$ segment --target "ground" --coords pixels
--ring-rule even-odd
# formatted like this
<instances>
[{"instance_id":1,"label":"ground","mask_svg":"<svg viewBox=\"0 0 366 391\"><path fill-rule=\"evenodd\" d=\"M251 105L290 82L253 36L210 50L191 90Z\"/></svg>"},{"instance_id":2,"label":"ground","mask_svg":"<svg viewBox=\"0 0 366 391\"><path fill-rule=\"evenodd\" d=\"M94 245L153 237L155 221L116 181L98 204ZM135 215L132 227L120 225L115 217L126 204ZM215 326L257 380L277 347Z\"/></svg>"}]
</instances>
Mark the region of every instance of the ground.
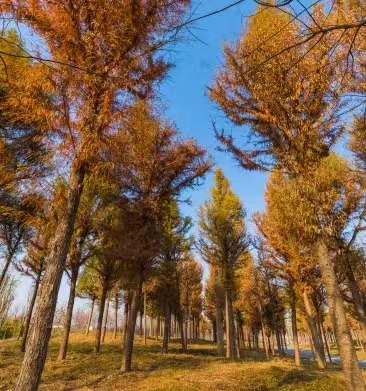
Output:
<instances>
[{"instance_id":1,"label":"ground","mask_svg":"<svg viewBox=\"0 0 366 391\"><path fill-rule=\"evenodd\" d=\"M81 332L72 332L67 360L61 363L56 361L60 337L55 335L51 340L49 359L47 361L40 390L64 391L79 390L168 391L213 391L217 390L234 391L345 391L339 366L335 366L323 372L317 371L310 361L305 361L304 368L300 370L295 367L291 358L279 360L265 361L261 352L245 351L245 360L231 362L215 357L215 348L213 344L204 341L191 345L188 354L181 354L178 343L171 343L170 354L163 354L160 343L153 340L148 340L148 346L143 346L139 338L137 338L133 364L133 372L125 375L119 371L121 358L120 347L120 335L116 341L111 335L107 335L105 344L103 344L99 356L93 353L93 335L86 336ZM0 390L7 390L11 389L20 366L22 355L19 351L19 341L0 341Z\"/></svg>"}]
</instances>

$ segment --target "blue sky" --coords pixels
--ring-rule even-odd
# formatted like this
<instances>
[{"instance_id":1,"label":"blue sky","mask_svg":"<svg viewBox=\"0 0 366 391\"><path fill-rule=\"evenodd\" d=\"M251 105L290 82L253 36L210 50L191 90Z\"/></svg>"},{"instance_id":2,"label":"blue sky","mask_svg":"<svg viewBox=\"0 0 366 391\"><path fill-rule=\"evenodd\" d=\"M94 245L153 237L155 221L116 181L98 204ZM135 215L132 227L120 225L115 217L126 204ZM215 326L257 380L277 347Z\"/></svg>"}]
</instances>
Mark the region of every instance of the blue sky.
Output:
<instances>
[{"instance_id":1,"label":"blue sky","mask_svg":"<svg viewBox=\"0 0 366 391\"><path fill-rule=\"evenodd\" d=\"M222 48L225 41L236 41L240 35L247 16L253 13L255 6L255 2L249 1L219 14L200 21L191 26L193 33L200 39L198 40L186 32L185 38L174 50L170 55L175 67L161 86L159 97L167 107L166 117L175 122L183 137L193 137L208 150L215 163L215 167L221 167L230 181L233 189L240 197L247 211L249 228L252 228L250 217L252 213L263 208L263 195L265 187L266 176L262 173L245 171L237 165L230 155L216 151L218 143L214 136L212 125L213 120L221 127L231 128L222 114L209 99L206 92L214 77L216 70L222 62ZM197 223L197 212L199 207L209 196L209 190L212 185L213 176L211 172L206 178L202 186L187 194L191 200L191 204L181 204L182 214L192 216L194 222ZM200 2L194 0L192 8L195 12L195 16L203 15L214 10L220 9L233 1L227 0L204 0ZM18 309L26 303L30 280L22 278L19 285L15 305ZM59 304L66 304L69 287L64 277L61 286L59 300ZM85 301L77 300L76 306L85 305Z\"/></svg>"}]
</instances>

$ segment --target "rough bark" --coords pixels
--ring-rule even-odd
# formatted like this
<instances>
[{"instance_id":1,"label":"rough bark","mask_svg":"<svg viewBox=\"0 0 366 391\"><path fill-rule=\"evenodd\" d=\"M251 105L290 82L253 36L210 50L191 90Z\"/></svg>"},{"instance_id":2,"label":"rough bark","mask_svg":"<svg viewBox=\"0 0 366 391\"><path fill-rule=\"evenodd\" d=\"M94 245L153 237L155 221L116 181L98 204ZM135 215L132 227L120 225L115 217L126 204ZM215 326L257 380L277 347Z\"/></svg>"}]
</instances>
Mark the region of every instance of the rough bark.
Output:
<instances>
[{"instance_id":1,"label":"rough bark","mask_svg":"<svg viewBox=\"0 0 366 391\"><path fill-rule=\"evenodd\" d=\"M74 227L85 175L85 166L75 164L71 171L67 200L66 213L61 217L56 234L51 244L48 258L46 263L47 265L41 287L33 320L33 324L20 372L14 388L15 391L37 391L47 354L49 340L51 335L52 327L59 289L66 260L69 249Z\"/></svg>"},{"instance_id":2,"label":"rough bark","mask_svg":"<svg viewBox=\"0 0 366 391\"><path fill-rule=\"evenodd\" d=\"M355 349L347 322L346 315L343 303L343 299L337 282L333 266L330 259L327 247L321 240L318 244L318 259L322 275L322 280L326 288L329 311L333 326L341 359L346 385L348 391L365 391L365 387Z\"/></svg>"},{"instance_id":3,"label":"rough bark","mask_svg":"<svg viewBox=\"0 0 366 391\"><path fill-rule=\"evenodd\" d=\"M87 326L86 333L84 334L88 335L89 333L90 328L92 320L94 307L95 299L94 297L92 300L90 313Z\"/></svg>"},{"instance_id":4,"label":"rough bark","mask_svg":"<svg viewBox=\"0 0 366 391\"><path fill-rule=\"evenodd\" d=\"M132 356L133 352L134 336L136 324L137 317L140 306L141 297L142 291L142 282L140 282L137 289L136 288L133 292L131 306L129 313L128 320L127 328L126 337L122 361L121 370L127 372L131 371L132 365Z\"/></svg>"},{"instance_id":5,"label":"rough bark","mask_svg":"<svg viewBox=\"0 0 366 391\"><path fill-rule=\"evenodd\" d=\"M314 316L309 297L309 295L306 289L303 289L303 295L304 305L306 314L307 322L311 332L313 346L315 357L316 362L319 369L325 369L326 365L324 358L321 352L319 336L318 331L316 327Z\"/></svg>"},{"instance_id":6,"label":"rough bark","mask_svg":"<svg viewBox=\"0 0 366 391\"><path fill-rule=\"evenodd\" d=\"M32 296L29 306L24 326L22 334L21 349L20 347L21 352L25 352L26 344L27 339L33 311L36 300L39 287L41 278L41 270L39 270L39 271L36 278Z\"/></svg>"},{"instance_id":7,"label":"rough bark","mask_svg":"<svg viewBox=\"0 0 366 391\"><path fill-rule=\"evenodd\" d=\"M79 269L80 268L76 267L71 271L71 276L69 296L66 314L64 324L64 333L61 344L58 356L58 360L64 360L66 357L70 332L72 319L73 309L75 299L76 287Z\"/></svg>"},{"instance_id":8,"label":"rough bark","mask_svg":"<svg viewBox=\"0 0 366 391\"><path fill-rule=\"evenodd\" d=\"M105 306L107 291L105 287L103 287L100 299L99 313L98 316L96 332L95 341L94 352L96 353L100 353L101 336L103 320L103 317Z\"/></svg>"}]
</instances>

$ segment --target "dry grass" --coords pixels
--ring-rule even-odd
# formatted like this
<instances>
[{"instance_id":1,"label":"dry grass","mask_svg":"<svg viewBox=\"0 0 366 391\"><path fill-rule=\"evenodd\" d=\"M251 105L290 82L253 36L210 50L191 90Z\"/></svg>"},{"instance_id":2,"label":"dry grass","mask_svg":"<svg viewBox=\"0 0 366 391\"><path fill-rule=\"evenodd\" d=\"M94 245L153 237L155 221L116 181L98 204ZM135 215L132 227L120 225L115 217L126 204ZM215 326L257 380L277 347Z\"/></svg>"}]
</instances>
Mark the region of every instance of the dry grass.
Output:
<instances>
[{"instance_id":1,"label":"dry grass","mask_svg":"<svg viewBox=\"0 0 366 391\"><path fill-rule=\"evenodd\" d=\"M230 362L215 357L215 350L212 344L204 342L190 346L189 354L181 354L178 343L172 343L170 353L166 355L162 353L159 343L150 339L146 348L137 340L134 358L134 371L126 375L119 371L121 357L119 340L115 341L108 335L99 355L93 354L93 336L86 337L81 333L72 333L67 360L61 363L56 361L60 337L52 337L49 356L40 389L53 391L64 390L112 390L135 391L213 391L217 390L234 391L344 391L339 368L335 367L323 372L316 371L311 362L305 362L303 370L298 370L290 360L281 360L265 361L260 353L246 352L246 359L242 361ZM0 345L0 390L11 389L20 366L22 355L19 351L19 344L15 341L2 341Z\"/></svg>"}]
</instances>

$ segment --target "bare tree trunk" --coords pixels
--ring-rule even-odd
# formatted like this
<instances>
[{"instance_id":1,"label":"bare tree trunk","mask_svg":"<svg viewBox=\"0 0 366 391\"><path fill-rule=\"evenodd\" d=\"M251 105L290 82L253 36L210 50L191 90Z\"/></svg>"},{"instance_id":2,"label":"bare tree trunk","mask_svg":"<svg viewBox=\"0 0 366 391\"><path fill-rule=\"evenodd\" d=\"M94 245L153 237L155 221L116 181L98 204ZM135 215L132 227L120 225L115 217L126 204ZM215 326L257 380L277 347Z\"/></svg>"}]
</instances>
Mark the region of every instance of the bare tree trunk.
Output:
<instances>
[{"instance_id":1,"label":"bare tree trunk","mask_svg":"<svg viewBox=\"0 0 366 391\"><path fill-rule=\"evenodd\" d=\"M36 300L41 278L41 270L39 270L39 271L36 278L32 296L29 306L23 331L22 339L21 344L21 349L20 347L21 352L25 352L27 338L31 321L33 310Z\"/></svg>"},{"instance_id":2,"label":"bare tree trunk","mask_svg":"<svg viewBox=\"0 0 366 391\"><path fill-rule=\"evenodd\" d=\"M297 367L301 367L301 360L299 343L298 336L297 321L296 300L295 292L293 287L291 284L290 289L291 311L291 319L292 329L293 341L295 360L295 364Z\"/></svg>"},{"instance_id":3,"label":"bare tree trunk","mask_svg":"<svg viewBox=\"0 0 366 391\"><path fill-rule=\"evenodd\" d=\"M90 313L87 326L86 333L84 334L88 335L89 333L90 328L92 320L94 307L95 299L94 297L92 300Z\"/></svg>"},{"instance_id":4,"label":"bare tree trunk","mask_svg":"<svg viewBox=\"0 0 366 391\"><path fill-rule=\"evenodd\" d=\"M180 332L182 348L184 352L185 351L187 350L186 342L186 338L184 332L183 317L181 314L179 321Z\"/></svg>"},{"instance_id":5,"label":"bare tree trunk","mask_svg":"<svg viewBox=\"0 0 366 391\"><path fill-rule=\"evenodd\" d=\"M157 317L156 330L156 341L159 341L160 329L160 316Z\"/></svg>"},{"instance_id":6,"label":"bare tree trunk","mask_svg":"<svg viewBox=\"0 0 366 391\"><path fill-rule=\"evenodd\" d=\"M307 320L311 333L315 358L317 365L319 369L325 369L326 365L325 361L321 353L319 337L318 332L315 325L314 316L309 297L308 293L305 288L303 291L303 296L304 304Z\"/></svg>"},{"instance_id":7,"label":"bare tree trunk","mask_svg":"<svg viewBox=\"0 0 366 391\"><path fill-rule=\"evenodd\" d=\"M13 258L14 253L12 252L8 252L10 253L6 256L5 263L4 267L1 273L0 280L0 287L1 287L5 279L6 274Z\"/></svg>"},{"instance_id":8,"label":"bare tree trunk","mask_svg":"<svg viewBox=\"0 0 366 391\"><path fill-rule=\"evenodd\" d=\"M119 299L118 297L118 293L116 293L115 298L115 305L114 322L114 339L118 338L117 337L118 329L118 303Z\"/></svg>"},{"instance_id":9,"label":"bare tree trunk","mask_svg":"<svg viewBox=\"0 0 366 391\"><path fill-rule=\"evenodd\" d=\"M226 287L225 294L225 302L226 334L226 358L230 360L234 359L235 353L234 345L233 324L233 311L231 298L227 288Z\"/></svg>"},{"instance_id":10,"label":"bare tree trunk","mask_svg":"<svg viewBox=\"0 0 366 391\"><path fill-rule=\"evenodd\" d=\"M141 297L142 291L142 281L140 281L137 290L136 288L133 292L130 313L129 313L126 337L121 368L121 370L127 372L131 371L132 365L132 360L134 337L137 317L140 306Z\"/></svg>"},{"instance_id":11,"label":"bare tree trunk","mask_svg":"<svg viewBox=\"0 0 366 391\"><path fill-rule=\"evenodd\" d=\"M358 360L347 322L346 315L343 303L343 299L338 285L333 267L331 263L327 247L324 242L318 242L318 259L322 275L322 280L326 288L329 311L336 337L337 343L341 358L343 371L346 382L347 391L365 391L365 386L360 369Z\"/></svg>"},{"instance_id":12,"label":"bare tree trunk","mask_svg":"<svg viewBox=\"0 0 366 391\"><path fill-rule=\"evenodd\" d=\"M215 288L216 313L216 328L217 348L217 352L218 356L224 356L224 335L223 320L224 322L223 315L223 306L224 302L223 291L221 286L216 285Z\"/></svg>"},{"instance_id":13,"label":"bare tree trunk","mask_svg":"<svg viewBox=\"0 0 366 391\"><path fill-rule=\"evenodd\" d=\"M108 298L107 303L105 314L104 325L103 330L102 343L104 343L106 333L108 318L109 309L110 299L109 300Z\"/></svg>"},{"instance_id":14,"label":"bare tree trunk","mask_svg":"<svg viewBox=\"0 0 366 391\"><path fill-rule=\"evenodd\" d=\"M169 334L170 313L169 305L167 304L165 304L165 310L164 323L163 342L163 349L164 353L168 353Z\"/></svg>"},{"instance_id":15,"label":"bare tree trunk","mask_svg":"<svg viewBox=\"0 0 366 391\"><path fill-rule=\"evenodd\" d=\"M53 320L57 302L57 298L67 255L68 253L73 232L85 175L85 166L74 162L71 172L68 191L66 212L61 218L54 238L50 246L50 252L46 263L47 265L40 290L30 336L18 378L14 390L17 391L37 391L47 354L49 340L51 335Z\"/></svg>"},{"instance_id":16,"label":"bare tree trunk","mask_svg":"<svg viewBox=\"0 0 366 391\"><path fill-rule=\"evenodd\" d=\"M72 319L73 309L75 297L76 287L79 269L78 266L71 271L71 278L69 296L67 308L64 324L64 333L59 352L58 356L58 360L64 360L66 357L68 345Z\"/></svg>"},{"instance_id":17,"label":"bare tree trunk","mask_svg":"<svg viewBox=\"0 0 366 391\"><path fill-rule=\"evenodd\" d=\"M94 352L99 353L100 352L101 336L103 320L103 317L106 299L107 293L106 289L103 285L101 296L100 299L100 305L97 323Z\"/></svg>"},{"instance_id":18,"label":"bare tree trunk","mask_svg":"<svg viewBox=\"0 0 366 391\"><path fill-rule=\"evenodd\" d=\"M145 291L144 294L144 326L144 335L143 333L144 344L146 347L147 343L147 317L146 312L147 296Z\"/></svg>"},{"instance_id":19,"label":"bare tree trunk","mask_svg":"<svg viewBox=\"0 0 366 391\"><path fill-rule=\"evenodd\" d=\"M330 363L332 363L332 359L328 343L323 323L321 321L321 331L324 342L326 349L328 357Z\"/></svg>"},{"instance_id":20,"label":"bare tree trunk","mask_svg":"<svg viewBox=\"0 0 366 391\"><path fill-rule=\"evenodd\" d=\"M345 264L345 269L348 282L352 295L354 308L358 318L361 331L362 349L366 352L366 319L365 304L357 282L353 272L352 266L348 258L345 256L344 266Z\"/></svg>"},{"instance_id":21,"label":"bare tree trunk","mask_svg":"<svg viewBox=\"0 0 366 391\"><path fill-rule=\"evenodd\" d=\"M127 301L126 301L124 305L124 322L123 339L123 345L122 350L124 350L125 343L126 339L128 323L129 309L129 305Z\"/></svg>"}]
</instances>

